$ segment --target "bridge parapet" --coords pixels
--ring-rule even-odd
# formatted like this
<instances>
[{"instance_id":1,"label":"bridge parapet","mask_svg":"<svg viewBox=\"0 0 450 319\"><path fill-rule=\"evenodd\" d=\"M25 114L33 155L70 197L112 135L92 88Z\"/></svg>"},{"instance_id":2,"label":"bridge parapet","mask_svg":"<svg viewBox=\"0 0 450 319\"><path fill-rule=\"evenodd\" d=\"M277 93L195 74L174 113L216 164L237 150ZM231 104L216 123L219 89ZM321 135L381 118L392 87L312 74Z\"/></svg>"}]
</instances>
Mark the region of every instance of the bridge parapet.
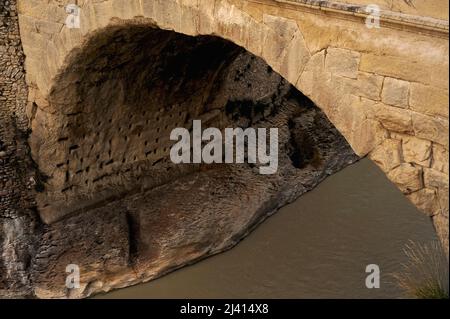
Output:
<instances>
[{"instance_id":1,"label":"bridge parapet","mask_svg":"<svg viewBox=\"0 0 450 319\"><path fill-rule=\"evenodd\" d=\"M311 12L315 11L321 13L348 19L352 18L355 20L367 19L367 17L374 14L373 10L378 9L377 14L384 27L390 27L400 29L409 29L419 33L432 34L435 36L448 37L449 26L448 21L448 2L440 0L436 0L432 3L427 2L426 6L422 6L416 7L415 3L409 0L394 1L388 4L385 0L354 0L346 1L310 0L249 0L256 2L266 4L274 3L279 6L289 8L296 7L296 10L305 10Z\"/></svg>"},{"instance_id":2,"label":"bridge parapet","mask_svg":"<svg viewBox=\"0 0 450 319\"><path fill-rule=\"evenodd\" d=\"M430 0L426 1L414 0L401 0L403 1L385 0L339 0L339 1L347 3L365 5L376 4L382 9L412 15L440 19L448 21L449 16L448 11L449 5L448 1L440 0Z\"/></svg>"}]
</instances>

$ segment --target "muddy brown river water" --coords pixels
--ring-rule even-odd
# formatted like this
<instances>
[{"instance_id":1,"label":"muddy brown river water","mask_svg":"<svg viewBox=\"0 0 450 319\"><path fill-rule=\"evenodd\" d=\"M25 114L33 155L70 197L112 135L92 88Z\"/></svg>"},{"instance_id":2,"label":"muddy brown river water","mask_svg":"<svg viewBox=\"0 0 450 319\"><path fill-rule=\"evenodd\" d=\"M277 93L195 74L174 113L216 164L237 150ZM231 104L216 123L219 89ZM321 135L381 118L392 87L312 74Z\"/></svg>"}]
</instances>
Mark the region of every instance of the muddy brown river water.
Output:
<instances>
[{"instance_id":1,"label":"muddy brown river water","mask_svg":"<svg viewBox=\"0 0 450 319\"><path fill-rule=\"evenodd\" d=\"M330 177L313 190L279 211L267 220L233 249L179 270L151 282L111 292L96 298L401 298L405 296L392 280L391 274L399 270L401 263L406 261L403 251L404 246L411 240L420 243L427 243L437 239L430 220L416 209L386 178L382 172L368 159L364 159ZM381 272L381 285L379 289L368 289L365 284L366 274L365 269L368 264L378 264Z\"/></svg>"}]
</instances>

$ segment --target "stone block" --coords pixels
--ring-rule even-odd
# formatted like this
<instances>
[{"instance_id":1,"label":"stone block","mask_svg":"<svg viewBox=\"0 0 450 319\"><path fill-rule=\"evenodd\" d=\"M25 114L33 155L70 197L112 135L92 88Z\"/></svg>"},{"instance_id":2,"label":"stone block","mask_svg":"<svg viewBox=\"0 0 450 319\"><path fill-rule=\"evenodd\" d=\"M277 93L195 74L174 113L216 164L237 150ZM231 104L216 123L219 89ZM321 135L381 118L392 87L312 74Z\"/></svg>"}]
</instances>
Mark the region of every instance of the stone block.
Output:
<instances>
[{"instance_id":1,"label":"stone block","mask_svg":"<svg viewBox=\"0 0 450 319\"><path fill-rule=\"evenodd\" d=\"M434 143L433 145L433 149L432 154L433 152L432 167L434 169L440 171L444 173L449 174L449 150L440 145Z\"/></svg>"},{"instance_id":2,"label":"stone block","mask_svg":"<svg viewBox=\"0 0 450 319\"><path fill-rule=\"evenodd\" d=\"M448 189L449 187L449 175L446 174L429 168L425 168L424 171L424 180L425 186L429 188L442 189Z\"/></svg>"},{"instance_id":3,"label":"stone block","mask_svg":"<svg viewBox=\"0 0 450 319\"><path fill-rule=\"evenodd\" d=\"M412 112L412 120L414 132L417 137L435 142L443 145L448 148L449 142L449 124L448 120L430 116L425 115L418 113Z\"/></svg>"},{"instance_id":4,"label":"stone block","mask_svg":"<svg viewBox=\"0 0 450 319\"><path fill-rule=\"evenodd\" d=\"M386 129L391 130L396 132L407 133L411 133L413 130L413 123L411 113L410 111L384 105L380 103L376 105L376 111L375 116L382 124Z\"/></svg>"},{"instance_id":5,"label":"stone block","mask_svg":"<svg viewBox=\"0 0 450 319\"><path fill-rule=\"evenodd\" d=\"M358 71L360 60L360 53L353 51L344 49L336 48L329 48L326 52L326 56L325 63L326 69L334 75L356 79L358 76Z\"/></svg>"},{"instance_id":6,"label":"stone block","mask_svg":"<svg viewBox=\"0 0 450 319\"><path fill-rule=\"evenodd\" d=\"M441 116L447 118L449 117L449 95L448 90L444 90L430 86L423 85L419 83L411 83L411 89L409 103L411 109L417 112L434 116Z\"/></svg>"},{"instance_id":7,"label":"stone block","mask_svg":"<svg viewBox=\"0 0 450 319\"><path fill-rule=\"evenodd\" d=\"M404 163L399 166L395 168L387 174L389 178L404 194L409 194L413 192L417 191L423 188L422 172L422 168L413 165L409 163Z\"/></svg>"},{"instance_id":8,"label":"stone block","mask_svg":"<svg viewBox=\"0 0 450 319\"><path fill-rule=\"evenodd\" d=\"M400 80L394 78L386 77L384 80L382 95L382 99L383 103L403 108L407 108L408 106L409 86L409 82Z\"/></svg>"},{"instance_id":9,"label":"stone block","mask_svg":"<svg viewBox=\"0 0 450 319\"><path fill-rule=\"evenodd\" d=\"M359 72L357 78L357 79L346 78L344 77L339 78L343 86L342 88L344 93L348 93L365 98L376 101L380 101L380 94L382 87L383 81L383 77L374 74Z\"/></svg>"},{"instance_id":10,"label":"stone block","mask_svg":"<svg viewBox=\"0 0 450 319\"><path fill-rule=\"evenodd\" d=\"M403 157L405 162L415 163L423 166L430 167L431 157L432 144L430 141L421 139L414 137L405 137L402 141Z\"/></svg>"},{"instance_id":11,"label":"stone block","mask_svg":"<svg viewBox=\"0 0 450 319\"><path fill-rule=\"evenodd\" d=\"M427 188L424 188L408 195L407 194L407 198L417 207L423 212L430 216L434 215L440 211L439 203L437 198L437 194L435 190Z\"/></svg>"},{"instance_id":12,"label":"stone block","mask_svg":"<svg viewBox=\"0 0 450 319\"><path fill-rule=\"evenodd\" d=\"M384 172L388 172L401 164L401 141L393 139L386 139L383 143L378 146L375 150L370 153L370 157Z\"/></svg>"},{"instance_id":13,"label":"stone block","mask_svg":"<svg viewBox=\"0 0 450 319\"><path fill-rule=\"evenodd\" d=\"M300 31L297 31L293 37L282 58L282 62L280 70L282 76L292 84L295 85L297 82L303 70L311 56Z\"/></svg>"},{"instance_id":14,"label":"stone block","mask_svg":"<svg viewBox=\"0 0 450 319\"><path fill-rule=\"evenodd\" d=\"M438 87L442 89L448 89L448 66L443 68L443 65L429 63L404 56L397 56L379 55L372 53L366 53L361 55L360 71L368 72L395 78L411 82L417 82Z\"/></svg>"}]
</instances>

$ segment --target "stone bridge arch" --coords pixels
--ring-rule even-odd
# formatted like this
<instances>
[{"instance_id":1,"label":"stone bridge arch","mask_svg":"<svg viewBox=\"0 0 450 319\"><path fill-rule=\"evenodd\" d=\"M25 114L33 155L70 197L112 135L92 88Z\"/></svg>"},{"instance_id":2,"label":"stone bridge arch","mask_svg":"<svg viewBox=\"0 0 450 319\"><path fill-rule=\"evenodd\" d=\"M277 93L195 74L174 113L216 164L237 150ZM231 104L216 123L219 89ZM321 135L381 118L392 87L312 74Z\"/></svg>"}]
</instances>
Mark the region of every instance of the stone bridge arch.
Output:
<instances>
[{"instance_id":1,"label":"stone bridge arch","mask_svg":"<svg viewBox=\"0 0 450 319\"><path fill-rule=\"evenodd\" d=\"M145 24L191 36L212 35L231 41L263 59L277 72L312 100L322 109L359 156L370 156L413 203L432 217L438 232L448 248L448 30L448 22L429 18L413 17L388 11L381 21L383 29L367 29L361 7L344 5L328 10L307 1L296 4L273 0L250 1L218 0L126 0L78 1L81 11L81 29L70 29L65 26L67 15L64 9L65 1L18 0L21 35L26 58L27 82L30 88L28 115L33 119L32 126L45 125L45 120L38 124L36 119L45 119L46 114L53 114L50 92L70 59L94 34L107 27L131 22Z\"/></svg>"}]
</instances>

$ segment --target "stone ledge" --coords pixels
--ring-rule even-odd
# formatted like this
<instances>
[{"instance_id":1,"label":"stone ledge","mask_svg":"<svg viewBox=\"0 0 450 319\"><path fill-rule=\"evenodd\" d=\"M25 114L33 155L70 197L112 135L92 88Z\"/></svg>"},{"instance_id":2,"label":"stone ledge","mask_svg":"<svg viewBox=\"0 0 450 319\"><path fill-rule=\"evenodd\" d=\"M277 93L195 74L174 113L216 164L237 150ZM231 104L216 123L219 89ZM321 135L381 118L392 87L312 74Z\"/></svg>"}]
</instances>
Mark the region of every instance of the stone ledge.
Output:
<instances>
[{"instance_id":1,"label":"stone ledge","mask_svg":"<svg viewBox=\"0 0 450 319\"><path fill-rule=\"evenodd\" d=\"M380 23L386 27L398 29L409 29L411 31L428 34L434 36L448 38L449 34L449 21L429 17L425 17L384 10L380 10ZM346 4L340 2L320 0L246 0L252 2L269 4L284 5L302 9L306 11L311 11L311 10L337 14L346 17L352 16L356 18L366 18L368 15L365 10L367 6L363 5Z\"/></svg>"}]
</instances>

